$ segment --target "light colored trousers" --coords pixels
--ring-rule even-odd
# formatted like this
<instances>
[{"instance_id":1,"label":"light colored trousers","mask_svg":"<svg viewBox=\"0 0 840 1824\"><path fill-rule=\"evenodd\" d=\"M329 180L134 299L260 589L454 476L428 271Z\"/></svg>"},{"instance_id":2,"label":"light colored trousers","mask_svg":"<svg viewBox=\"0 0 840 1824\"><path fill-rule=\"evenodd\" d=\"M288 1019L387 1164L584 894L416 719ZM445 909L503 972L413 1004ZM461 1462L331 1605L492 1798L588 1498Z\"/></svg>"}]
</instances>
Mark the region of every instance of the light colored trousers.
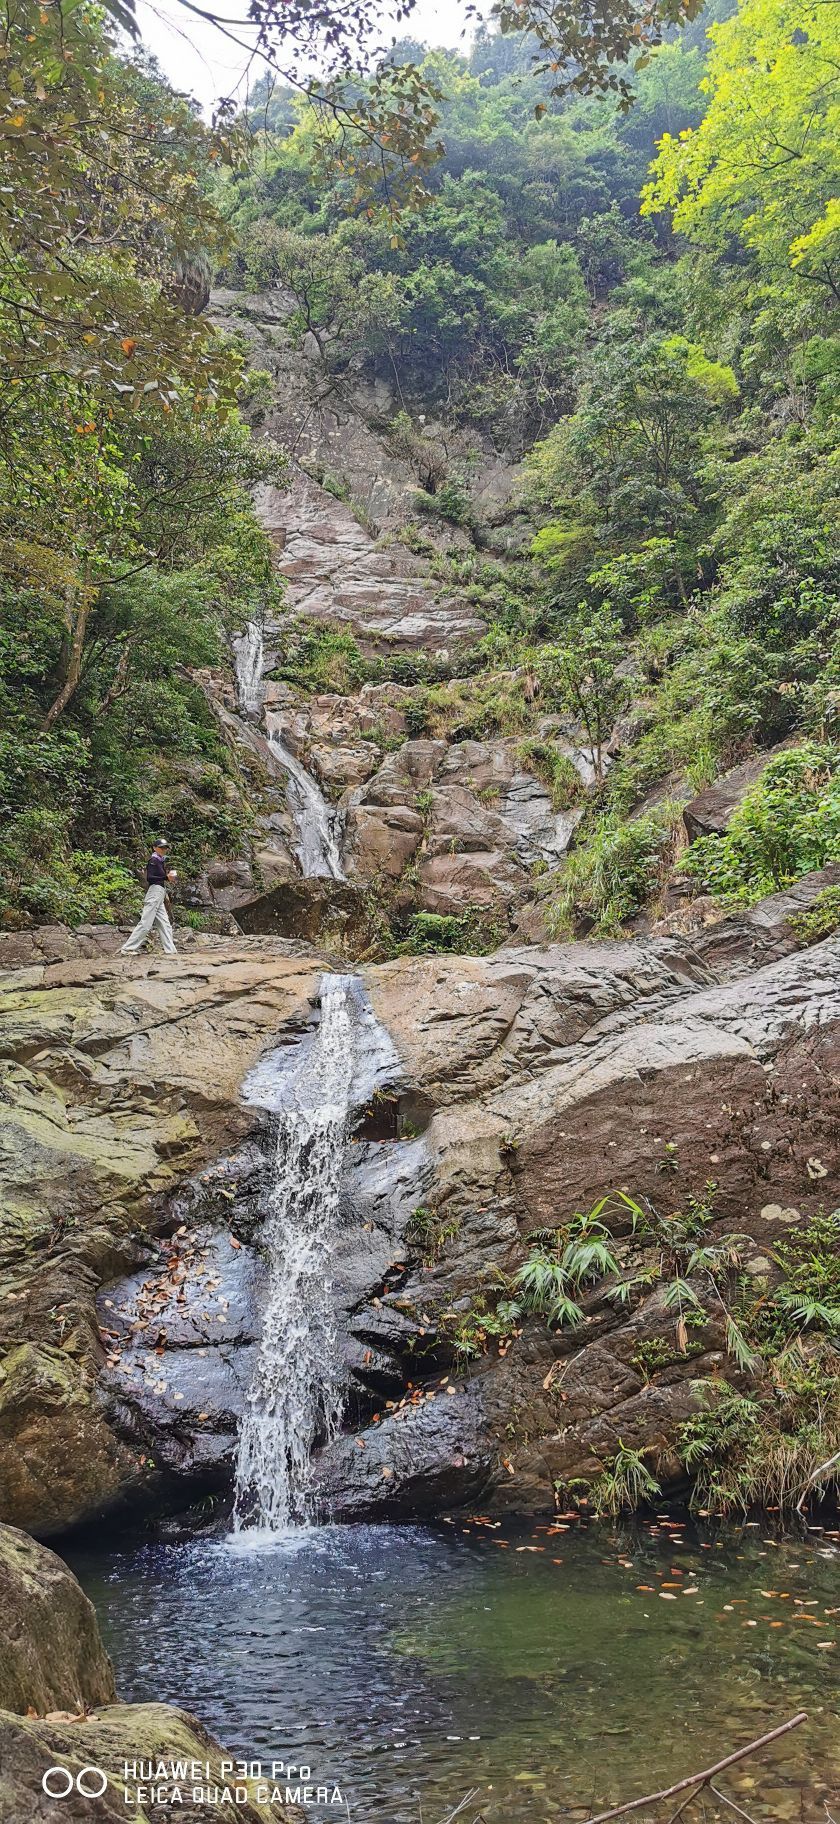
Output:
<instances>
[{"instance_id":1,"label":"light colored trousers","mask_svg":"<svg viewBox=\"0 0 840 1824\"><path fill-rule=\"evenodd\" d=\"M165 954L170 955L177 954L170 921L165 906L166 888L161 885L152 885L147 889L140 920L121 949L122 954L138 953L156 926L159 933Z\"/></svg>"}]
</instances>

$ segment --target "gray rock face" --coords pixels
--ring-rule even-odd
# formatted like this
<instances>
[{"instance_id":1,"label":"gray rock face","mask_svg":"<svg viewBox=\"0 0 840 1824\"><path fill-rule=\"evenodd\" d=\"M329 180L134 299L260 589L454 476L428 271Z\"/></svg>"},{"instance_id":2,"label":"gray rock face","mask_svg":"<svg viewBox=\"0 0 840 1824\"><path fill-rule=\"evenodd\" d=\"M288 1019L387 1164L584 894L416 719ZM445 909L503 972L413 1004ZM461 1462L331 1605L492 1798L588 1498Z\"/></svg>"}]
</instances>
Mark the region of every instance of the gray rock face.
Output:
<instances>
[{"instance_id":1,"label":"gray rock face","mask_svg":"<svg viewBox=\"0 0 840 1824\"><path fill-rule=\"evenodd\" d=\"M438 598L422 564L401 546L383 549L346 506L299 470L285 494L273 489L264 491L259 502L260 517L275 545L278 571L287 579L289 604L295 613L315 619L346 625L366 654L421 651L437 658L478 639L486 629L481 619L451 597Z\"/></svg>"},{"instance_id":2,"label":"gray rock face","mask_svg":"<svg viewBox=\"0 0 840 1824\"><path fill-rule=\"evenodd\" d=\"M702 836L724 833L733 814L747 793L761 778L769 762L783 747L756 755L730 770L701 792L684 807L683 816L689 838L693 841Z\"/></svg>"},{"instance_id":3,"label":"gray rock face","mask_svg":"<svg viewBox=\"0 0 840 1824\"><path fill-rule=\"evenodd\" d=\"M530 884L534 862L557 862L570 843L582 811L554 811L547 786L522 767L515 739L451 744L425 738L409 740L385 758L378 770L347 797L345 816L348 861L361 878L379 874L398 884L396 899L439 914L460 914L470 905L499 910L515 903ZM557 742L586 776L586 761L569 742ZM402 878L410 864L416 864L416 875L402 888Z\"/></svg>"}]
</instances>

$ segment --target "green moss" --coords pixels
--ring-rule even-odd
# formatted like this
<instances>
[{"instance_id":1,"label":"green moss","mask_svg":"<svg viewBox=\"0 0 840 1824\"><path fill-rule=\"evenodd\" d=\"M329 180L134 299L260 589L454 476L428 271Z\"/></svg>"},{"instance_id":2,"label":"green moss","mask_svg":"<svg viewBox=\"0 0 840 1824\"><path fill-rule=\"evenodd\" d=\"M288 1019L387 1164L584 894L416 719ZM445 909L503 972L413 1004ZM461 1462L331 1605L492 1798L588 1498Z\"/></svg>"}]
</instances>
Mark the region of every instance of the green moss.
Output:
<instances>
[{"instance_id":1,"label":"green moss","mask_svg":"<svg viewBox=\"0 0 840 1824\"><path fill-rule=\"evenodd\" d=\"M824 889L809 908L790 916L789 923L797 938L804 944L814 944L833 934L840 926L840 884Z\"/></svg>"}]
</instances>

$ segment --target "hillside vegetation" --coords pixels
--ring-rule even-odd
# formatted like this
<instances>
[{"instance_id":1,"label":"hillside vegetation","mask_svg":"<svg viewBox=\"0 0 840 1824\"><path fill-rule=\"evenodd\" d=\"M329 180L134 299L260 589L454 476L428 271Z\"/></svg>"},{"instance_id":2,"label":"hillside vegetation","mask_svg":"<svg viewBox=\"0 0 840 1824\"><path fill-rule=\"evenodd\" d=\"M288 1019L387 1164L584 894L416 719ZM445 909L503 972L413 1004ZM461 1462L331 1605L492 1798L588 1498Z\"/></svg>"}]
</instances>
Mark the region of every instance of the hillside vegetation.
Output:
<instances>
[{"instance_id":1,"label":"hillside vegetation","mask_svg":"<svg viewBox=\"0 0 840 1824\"><path fill-rule=\"evenodd\" d=\"M308 690L394 675L411 684L410 733L518 734L561 805L574 788L552 743L538 740L539 716L558 712L584 734L597 774L570 855L532 884L549 932L614 932L643 908L655 913L670 882L724 901L752 899L840 856L836 723L838 696L838 376L840 372L840 25L834 8L798 0L724 0L642 62L629 109L612 97L557 97L520 40L481 32L468 58L404 43L393 57L440 91L442 156L398 212L377 188L366 143L325 164L323 121L266 82L229 139L213 137L151 72L116 55L95 16L77 13L78 63L53 67L43 21L2 70L7 97L44 91L40 114L82 102L96 131L126 149L98 169L87 146L36 151L23 116L6 144L16 207L35 160L48 162L59 236L84 253L44 262L20 216L14 229L12 293L0 306L0 360L3 370L0 674L5 921L116 916L129 905L138 850L163 819L188 871L248 840L248 795L200 687L206 669L223 665L230 631L279 607L268 543L250 504L253 483L279 474L284 457L257 432L267 383L192 311L211 269L243 292L281 289L291 300L290 335L340 381L383 378L400 404L380 433L417 475L411 512L397 536L485 620L485 639L447 668L366 661L345 634L290 628L278 672ZM779 747L724 833L686 845L681 806L739 760ZM474 477L493 452L518 465L509 499L493 510L476 505Z\"/></svg>"}]
</instances>

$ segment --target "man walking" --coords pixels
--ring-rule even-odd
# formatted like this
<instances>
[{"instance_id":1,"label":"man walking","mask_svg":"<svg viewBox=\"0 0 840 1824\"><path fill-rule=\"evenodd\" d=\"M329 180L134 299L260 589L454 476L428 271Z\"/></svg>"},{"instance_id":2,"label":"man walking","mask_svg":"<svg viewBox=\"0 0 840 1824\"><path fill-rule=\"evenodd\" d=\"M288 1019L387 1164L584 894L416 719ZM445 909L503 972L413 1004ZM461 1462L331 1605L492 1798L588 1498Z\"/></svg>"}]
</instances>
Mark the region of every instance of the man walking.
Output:
<instances>
[{"instance_id":1,"label":"man walking","mask_svg":"<svg viewBox=\"0 0 840 1824\"><path fill-rule=\"evenodd\" d=\"M167 868L168 843L161 839L156 841L146 868L147 889L140 920L122 947L121 954L131 955L139 952L156 926L160 935L165 955L176 955L177 951L165 902L167 881L174 881L177 877L176 870Z\"/></svg>"}]
</instances>

